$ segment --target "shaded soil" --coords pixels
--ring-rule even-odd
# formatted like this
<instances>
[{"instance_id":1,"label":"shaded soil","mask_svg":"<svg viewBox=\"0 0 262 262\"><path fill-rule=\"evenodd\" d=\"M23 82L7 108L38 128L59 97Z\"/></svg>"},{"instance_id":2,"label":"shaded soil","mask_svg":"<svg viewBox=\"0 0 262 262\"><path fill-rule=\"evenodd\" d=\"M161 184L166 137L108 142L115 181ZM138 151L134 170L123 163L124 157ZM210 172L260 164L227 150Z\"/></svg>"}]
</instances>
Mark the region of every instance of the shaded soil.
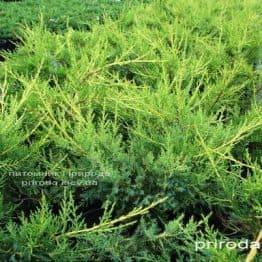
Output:
<instances>
[{"instance_id":1,"label":"shaded soil","mask_svg":"<svg viewBox=\"0 0 262 262\"><path fill-rule=\"evenodd\" d=\"M2 50L3 51L12 52L16 49L18 42L18 40L12 39L0 39L0 62L5 60L3 55L1 55Z\"/></svg>"}]
</instances>

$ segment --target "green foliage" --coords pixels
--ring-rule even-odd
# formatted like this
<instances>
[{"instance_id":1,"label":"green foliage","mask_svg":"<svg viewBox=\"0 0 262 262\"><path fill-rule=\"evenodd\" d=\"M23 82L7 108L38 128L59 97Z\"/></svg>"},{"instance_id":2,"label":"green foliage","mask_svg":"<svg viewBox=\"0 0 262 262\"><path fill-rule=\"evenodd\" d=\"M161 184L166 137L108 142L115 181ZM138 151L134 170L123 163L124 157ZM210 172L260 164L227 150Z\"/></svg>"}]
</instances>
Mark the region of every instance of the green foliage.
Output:
<instances>
[{"instance_id":1,"label":"green foliage","mask_svg":"<svg viewBox=\"0 0 262 262\"><path fill-rule=\"evenodd\" d=\"M80 30L69 23L69 29L62 23L63 34L57 34L44 18L32 28L25 27L22 34L23 43L14 54L5 54L6 61L0 64L0 169L1 175L0 222L4 213L8 214L0 234L0 250L3 260L20 261L40 260L47 261L152 261L241 261L246 255L237 250L212 248L195 252L195 241L222 241L247 239L254 240L261 227L262 201L261 143L262 109L256 97L260 71L254 69L261 41L259 36L258 1L172 1L155 1L148 4L141 3L121 13L117 20L105 18L104 24L94 24L91 31ZM59 186L23 186L24 182L51 180ZM50 173L44 177L14 176L18 171ZM25 199L34 199L33 206L25 207ZM64 5L61 14L73 11ZM62 186L65 181L72 183L66 189ZM11 216L20 219L12 222ZM100 212L95 216L94 208Z\"/></svg>"},{"instance_id":2,"label":"green foliage","mask_svg":"<svg viewBox=\"0 0 262 262\"><path fill-rule=\"evenodd\" d=\"M25 23L29 25L36 23L42 14L46 26L51 30L58 31L64 30L68 26L77 29L90 29L93 22L102 22L104 18L103 17L105 13L109 16L116 17L124 6L127 1L105 0L73 0L66 2L62 0L53 1L47 0L24 0L20 2L8 2L0 1L0 39L11 38L16 38L16 35L20 33L20 25Z\"/></svg>"}]
</instances>

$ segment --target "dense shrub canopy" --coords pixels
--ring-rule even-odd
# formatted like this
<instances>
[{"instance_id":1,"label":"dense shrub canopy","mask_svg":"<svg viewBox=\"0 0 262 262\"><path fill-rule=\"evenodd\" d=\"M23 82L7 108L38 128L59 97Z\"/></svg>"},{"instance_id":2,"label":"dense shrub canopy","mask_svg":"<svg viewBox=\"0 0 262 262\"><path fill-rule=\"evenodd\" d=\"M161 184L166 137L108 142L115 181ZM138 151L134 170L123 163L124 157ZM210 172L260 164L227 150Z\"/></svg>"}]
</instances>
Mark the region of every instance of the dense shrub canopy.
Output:
<instances>
[{"instance_id":1,"label":"dense shrub canopy","mask_svg":"<svg viewBox=\"0 0 262 262\"><path fill-rule=\"evenodd\" d=\"M6 54L6 61L0 64L0 158L1 190L0 219L2 227L0 234L0 256L3 260L18 261L38 260L43 261L199 261L240 261L246 254L234 250L213 248L196 252L194 241L207 241L255 239L261 227L262 200L261 147L262 143L261 124L261 100L259 96L259 69L255 66L259 61L261 41L258 1L225 1L158 0L147 3L141 3L121 13L117 20L106 18L103 25L94 23L91 31L69 27L61 34L52 31L43 19L31 28L25 26L21 39L22 43L14 54ZM53 186L31 186L44 180L54 182ZM48 172L50 176L29 176L30 171L34 174ZM72 182L71 186L61 186L66 181ZM66 16L69 9L64 6ZM21 171L28 174L21 177Z\"/></svg>"},{"instance_id":2,"label":"dense shrub canopy","mask_svg":"<svg viewBox=\"0 0 262 262\"><path fill-rule=\"evenodd\" d=\"M46 0L23 0L21 1L0 1L0 38L15 38L20 32L19 24L25 23L31 25L38 21L41 16L44 21L46 26L53 31L63 31L68 25L76 29L85 29L89 30L93 22L103 22L104 18L104 15L113 17L117 17L121 9L126 8L125 4L133 4L138 1L120 0L69 0L71 1L59 0L54 1Z\"/></svg>"}]
</instances>

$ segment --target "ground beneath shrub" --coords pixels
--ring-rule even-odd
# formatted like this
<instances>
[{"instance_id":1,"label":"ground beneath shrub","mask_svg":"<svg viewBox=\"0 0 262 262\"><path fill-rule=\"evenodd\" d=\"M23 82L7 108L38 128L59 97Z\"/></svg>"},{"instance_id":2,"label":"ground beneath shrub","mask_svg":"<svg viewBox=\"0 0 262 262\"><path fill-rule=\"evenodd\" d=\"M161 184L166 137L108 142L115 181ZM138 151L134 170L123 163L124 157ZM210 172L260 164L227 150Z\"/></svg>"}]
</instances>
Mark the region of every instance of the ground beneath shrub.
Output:
<instances>
[{"instance_id":1,"label":"ground beneath shrub","mask_svg":"<svg viewBox=\"0 0 262 262\"><path fill-rule=\"evenodd\" d=\"M0 58L0 62L3 62L5 59L3 55L2 56L1 52L5 51L9 52L13 52L16 48L17 46L18 40L12 39L0 39Z\"/></svg>"}]
</instances>

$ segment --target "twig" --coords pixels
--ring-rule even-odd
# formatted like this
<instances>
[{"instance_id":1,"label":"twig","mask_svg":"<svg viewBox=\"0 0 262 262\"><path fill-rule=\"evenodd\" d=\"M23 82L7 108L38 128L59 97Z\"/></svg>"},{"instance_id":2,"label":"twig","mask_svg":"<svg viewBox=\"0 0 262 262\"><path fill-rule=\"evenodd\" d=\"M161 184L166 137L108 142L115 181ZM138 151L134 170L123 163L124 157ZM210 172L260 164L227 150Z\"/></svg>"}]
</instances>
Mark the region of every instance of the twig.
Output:
<instances>
[{"instance_id":1,"label":"twig","mask_svg":"<svg viewBox=\"0 0 262 262\"><path fill-rule=\"evenodd\" d=\"M251 249L246 259L246 262L250 262L253 261L257 253L257 250L256 245L252 245L251 248ZM261 230L255 242L259 244L260 244L260 243L262 240L262 230Z\"/></svg>"},{"instance_id":2,"label":"twig","mask_svg":"<svg viewBox=\"0 0 262 262\"><path fill-rule=\"evenodd\" d=\"M149 206L145 208L141 208L135 209L129 213L111 221L108 221L98 225L94 226L91 228L84 229L76 231L74 231L59 235L58 237L64 236L67 237L72 237L80 234L85 233L87 234L100 229L107 227L107 228L112 227L116 224L133 218L137 216L147 214L149 210L166 201L168 197L165 197L153 203ZM120 226L123 227L123 226L124 225Z\"/></svg>"}]
</instances>

